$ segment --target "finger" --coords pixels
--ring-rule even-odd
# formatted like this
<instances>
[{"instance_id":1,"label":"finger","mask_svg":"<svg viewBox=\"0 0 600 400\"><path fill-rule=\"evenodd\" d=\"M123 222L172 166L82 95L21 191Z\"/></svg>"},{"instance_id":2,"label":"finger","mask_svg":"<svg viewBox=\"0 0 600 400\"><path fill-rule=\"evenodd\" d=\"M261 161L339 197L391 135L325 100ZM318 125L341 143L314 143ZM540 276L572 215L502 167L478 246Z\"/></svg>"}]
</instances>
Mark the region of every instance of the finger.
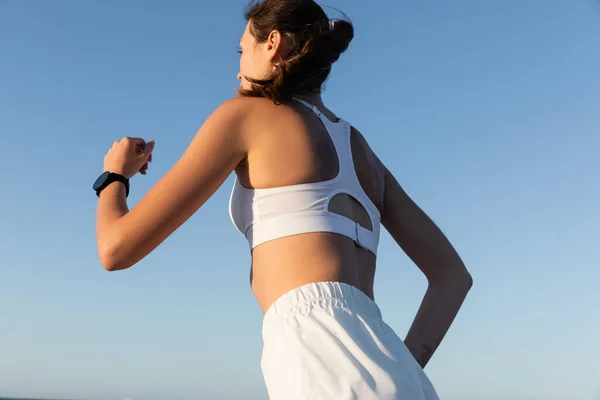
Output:
<instances>
[{"instance_id":1,"label":"finger","mask_svg":"<svg viewBox=\"0 0 600 400\"><path fill-rule=\"evenodd\" d=\"M145 140L141 138L135 137L131 137L125 136L120 142L126 147L130 149L135 151L136 153L140 154L143 152L143 148L145 144Z\"/></svg>"},{"instance_id":2,"label":"finger","mask_svg":"<svg viewBox=\"0 0 600 400\"><path fill-rule=\"evenodd\" d=\"M122 142L129 143L138 144L141 142L145 142L142 138L134 137L130 137L126 136L120 141Z\"/></svg>"},{"instance_id":3,"label":"finger","mask_svg":"<svg viewBox=\"0 0 600 400\"><path fill-rule=\"evenodd\" d=\"M153 156L153 154L151 153L148 158L148 162L152 162Z\"/></svg>"},{"instance_id":4,"label":"finger","mask_svg":"<svg viewBox=\"0 0 600 400\"><path fill-rule=\"evenodd\" d=\"M139 138L132 138L128 144L128 147L133 150L134 150L136 154L141 155L144 153L144 148L145 150L146 143L143 139Z\"/></svg>"},{"instance_id":5,"label":"finger","mask_svg":"<svg viewBox=\"0 0 600 400\"><path fill-rule=\"evenodd\" d=\"M146 143L142 154L149 159L155 146L155 142L156 141L152 140Z\"/></svg>"}]
</instances>

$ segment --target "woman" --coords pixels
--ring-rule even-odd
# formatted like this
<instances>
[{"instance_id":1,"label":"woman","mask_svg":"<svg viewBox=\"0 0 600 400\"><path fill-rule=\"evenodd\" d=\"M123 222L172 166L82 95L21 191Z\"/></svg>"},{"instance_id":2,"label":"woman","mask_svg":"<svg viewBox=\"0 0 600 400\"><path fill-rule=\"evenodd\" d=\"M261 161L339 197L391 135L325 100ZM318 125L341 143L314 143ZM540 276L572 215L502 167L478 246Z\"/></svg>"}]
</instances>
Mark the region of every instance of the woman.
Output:
<instances>
[{"instance_id":1,"label":"woman","mask_svg":"<svg viewBox=\"0 0 600 400\"><path fill-rule=\"evenodd\" d=\"M346 20L331 21L313 0L268 0L252 3L245 15L248 23L240 42L240 89L237 96L221 105L205 122L177 164L129 212L126 201L130 178L138 172L146 174L155 143L130 137L116 142L104 159L104 173L93 186L98 193L97 234L99 257L104 268L110 271L126 269L139 262L195 213L235 170L236 178L230 201L230 213L235 226L247 237L252 254L251 287L264 313L262 367L270 399L438 399L423 369L448 329L471 286L471 278L456 252L433 222L414 204L357 130L325 107L320 96L321 88L334 63L353 38L353 26ZM404 342L385 324L374 301L373 286L381 223L428 278L429 287L415 320Z\"/></svg>"}]
</instances>

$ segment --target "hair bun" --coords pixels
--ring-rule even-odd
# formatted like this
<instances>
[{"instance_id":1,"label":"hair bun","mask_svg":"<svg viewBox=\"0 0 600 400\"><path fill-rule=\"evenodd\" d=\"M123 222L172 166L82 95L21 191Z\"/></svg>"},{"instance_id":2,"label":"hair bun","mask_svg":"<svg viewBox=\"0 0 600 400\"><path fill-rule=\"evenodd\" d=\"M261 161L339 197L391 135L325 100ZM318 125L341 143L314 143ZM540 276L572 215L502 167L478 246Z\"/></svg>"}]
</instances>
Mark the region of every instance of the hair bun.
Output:
<instances>
[{"instance_id":1,"label":"hair bun","mask_svg":"<svg viewBox=\"0 0 600 400\"><path fill-rule=\"evenodd\" d=\"M336 59L339 58L340 54L347 50L348 47L354 36L354 30L353 26L349 21L343 20L329 20L329 26L332 38L334 42L334 47L337 53L338 53Z\"/></svg>"}]
</instances>

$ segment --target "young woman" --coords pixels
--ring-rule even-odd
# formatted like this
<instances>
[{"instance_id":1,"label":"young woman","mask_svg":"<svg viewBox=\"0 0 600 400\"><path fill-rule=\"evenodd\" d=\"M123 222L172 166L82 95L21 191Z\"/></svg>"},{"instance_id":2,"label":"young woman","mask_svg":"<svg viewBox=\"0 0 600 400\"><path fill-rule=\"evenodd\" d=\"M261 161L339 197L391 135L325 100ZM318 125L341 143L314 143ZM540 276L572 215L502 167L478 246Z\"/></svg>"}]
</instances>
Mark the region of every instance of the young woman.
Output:
<instances>
[{"instance_id":1,"label":"young woman","mask_svg":"<svg viewBox=\"0 0 600 400\"><path fill-rule=\"evenodd\" d=\"M194 214L234 171L236 178L230 201L230 212L234 225L247 237L252 255L251 287L264 313L262 368L270 399L375 399L430 400L439 398L423 370L448 329L471 286L472 279L452 246L425 213L408 197L394 177L372 151L361 133L326 107L320 98L321 88L334 63L347 48L354 35L353 26L346 20L331 21L313 0L268 0L251 3L246 15L248 23L240 42L239 95L220 106L205 122L179 161L130 211L126 203L130 178L138 172L146 174L155 143L138 138L125 138L115 143L104 159L104 172L93 186L98 195L97 238L100 261L107 271L123 270L136 264ZM430 286L404 343L384 321L374 300L373 285L381 223L426 276Z\"/></svg>"}]
</instances>

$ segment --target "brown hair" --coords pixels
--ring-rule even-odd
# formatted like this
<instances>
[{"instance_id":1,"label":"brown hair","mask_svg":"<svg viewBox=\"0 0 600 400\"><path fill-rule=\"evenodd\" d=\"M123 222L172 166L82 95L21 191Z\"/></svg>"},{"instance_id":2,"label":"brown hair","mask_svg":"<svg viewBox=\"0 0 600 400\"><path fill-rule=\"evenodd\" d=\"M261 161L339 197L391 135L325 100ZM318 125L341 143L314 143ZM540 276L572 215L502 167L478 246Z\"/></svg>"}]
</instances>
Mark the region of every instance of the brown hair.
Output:
<instances>
[{"instance_id":1,"label":"brown hair","mask_svg":"<svg viewBox=\"0 0 600 400\"><path fill-rule=\"evenodd\" d=\"M250 32L258 43L264 43L272 31L276 30L291 39L291 48L287 56L279 63L271 76L264 80L243 77L252 84L251 89L239 89L238 94L242 96L268 98L278 105L290 100L296 95L307 95L320 93L323 84L331 72L331 67L348 47L354 35L354 29L350 20L330 20L320 6L312 0L254 0L249 5L244 17L250 24Z\"/></svg>"}]
</instances>

